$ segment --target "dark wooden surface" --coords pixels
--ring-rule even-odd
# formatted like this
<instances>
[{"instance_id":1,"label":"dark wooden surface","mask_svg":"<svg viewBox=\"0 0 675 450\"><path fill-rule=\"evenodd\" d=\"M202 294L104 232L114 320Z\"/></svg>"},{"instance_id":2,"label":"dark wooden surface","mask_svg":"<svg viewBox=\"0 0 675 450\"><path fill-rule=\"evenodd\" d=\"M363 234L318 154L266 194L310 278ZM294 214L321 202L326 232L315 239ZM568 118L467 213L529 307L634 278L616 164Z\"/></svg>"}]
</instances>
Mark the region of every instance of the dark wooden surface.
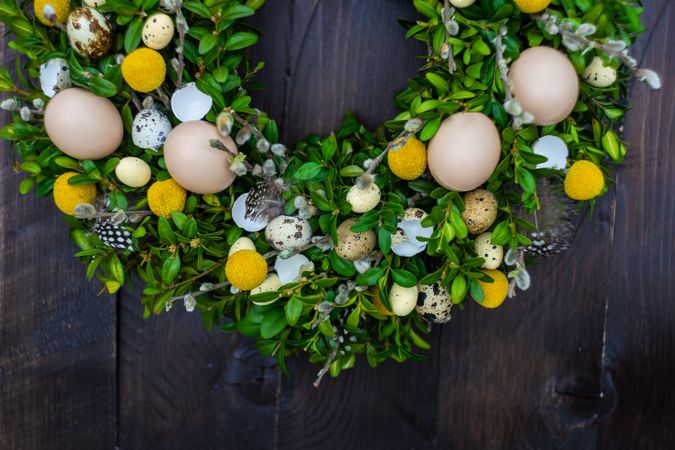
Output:
<instances>
[{"instance_id":1,"label":"dark wooden surface","mask_svg":"<svg viewBox=\"0 0 675 450\"><path fill-rule=\"evenodd\" d=\"M236 335L204 331L197 316L179 310L144 322L136 293L127 291L115 297L96 296L99 286L85 282L84 269L72 255L74 248L50 200L16 194L20 177L11 172L11 155L3 150L0 160L0 449L247 449L364 448L551 449L671 449L675 440L675 273L675 168L673 119L675 115L675 62L671 56L675 37L675 7L670 0L647 0L645 22L650 29L634 48L637 57L663 75L665 88L656 93L637 83L631 89L632 112L627 117L625 135L632 147L618 178L619 183L600 203L593 219L584 221L574 245L565 256L544 261L532 270L533 287L494 312L472 307L456 313L449 324L434 329L432 358L424 363L388 364L373 371L363 361L336 380L325 379L320 389L311 388L317 369L300 357L290 361L291 378L281 377L271 360L259 356L250 342ZM311 132L325 133L338 126L344 111L353 111L371 127L394 115L393 94L417 70L419 46L405 40L396 19L416 17L408 0L275 0L266 4L254 21L265 33L251 56L268 61L260 79L268 88L254 94L255 104L279 120L282 139L291 143ZM11 60L3 44L3 61Z\"/></svg>"}]
</instances>

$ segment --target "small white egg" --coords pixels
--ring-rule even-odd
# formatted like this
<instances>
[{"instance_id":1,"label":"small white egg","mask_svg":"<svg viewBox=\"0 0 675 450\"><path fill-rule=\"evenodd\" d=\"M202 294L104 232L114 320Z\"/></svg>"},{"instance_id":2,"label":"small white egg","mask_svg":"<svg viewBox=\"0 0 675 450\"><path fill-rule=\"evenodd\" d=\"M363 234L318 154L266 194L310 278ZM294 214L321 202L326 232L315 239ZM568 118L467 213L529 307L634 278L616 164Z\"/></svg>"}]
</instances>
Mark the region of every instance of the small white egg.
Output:
<instances>
[{"instance_id":1,"label":"small white egg","mask_svg":"<svg viewBox=\"0 0 675 450\"><path fill-rule=\"evenodd\" d=\"M475 3L475 0L450 0L450 4L455 7L458 8L464 8L470 6Z\"/></svg>"},{"instance_id":2,"label":"small white egg","mask_svg":"<svg viewBox=\"0 0 675 450\"><path fill-rule=\"evenodd\" d=\"M132 142L138 147L145 149L150 149L156 151L160 149L164 144L168 136L172 129L171 123L165 115L156 109L144 109L138 113L134 119L132 127Z\"/></svg>"},{"instance_id":3,"label":"small white egg","mask_svg":"<svg viewBox=\"0 0 675 450\"><path fill-rule=\"evenodd\" d=\"M210 110L213 102L212 98L198 89L195 83L191 82L176 90L173 94L171 100L171 105L174 115L182 122L201 120Z\"/></svg>"},{"instance_id":4,"label":"small white egg","mask_svg":"<svg viewBox=\"0 0 675 450\"><path fill-rule=\"evenodd\" d=\"M415 309L420 316L425 319L437 323L444 323L450 320L450 312L453 305L450 294L447 289L443 287L438 282L431 285L418 285L418 297Z\"/></svg>"},{"instance_id":5,"label":"small white egg","mask_svg":"<svg viewBox=\"0 0 675 450\"><path fill-rule=\"evenodd\" d=\"M115 169L115 174L120 181L127 186L136 188L141 187L147 184L151 177L151 170L149 165L141 159L136 157L126 157L121 159Z\"/></svg>"},{"instance_id":6,"label":"small white egg","mask_svg":"<svg viewBox=\"0 0 675 450\"><path fill-rule=\"evenodd\" d=\"M567 166L567 159L569 152L568 147L562 139L556 136L548 135L540 138L533 144L532 149L535 154L543 156L547 158L547 161L537 164L536 169L547 168L562 170Z\"/></svg>"},{"instance_id":7,"label":"small white egg","mask_svg":"<svg viewBox=\"0 0 675 450\"><path fill-rule=\"evenodd\" d=\"M312 235L311 226L307 220L298 217L282 215L271 220L265 229L265 236L270 244L277 250L297 249L310 243Z\"/></svg>"},{"instance_id":8,"label":"small white egg","mask_svg":"<svg viewBox=\"0 0 675 450\"><path fill-rule=\"evenodd\" d=\"M69 15L67 23L67 35L71 46L79 55L91 58L98 58L106 54L112 45L113 37L111 24L105 16L93 8L87 7L80 7L74 9Z\"/></svg>"},{"instance_id":9,"label":"small white egg","mask_svg":"<svg viewBox=\"0 0 675 450\"><path fill-rule=\"evenodd\" d=\"M148 17L145 22L142 31L142 39L144 44L148 47L155 50L161 50L168 46L174 35L175 29L173 21L167 14L161 13L157 13Z\"/></svg>"},{"instance_id":10,"label":"small white egg","mask_svg":"<svg viewBox=\"0 0 675 450\"><path fill-rule=\"evenodd\" d=\"M416 304L418 296L418 290L416 286L407 288L394 283L389 293L389 300L393 313L398 316L405 316L412 312Z\"/></svg>"},{"instance_id":11,"label":"small white egg","mask_svg":"<svg viewBox=\"0 0 675 450\"><path fill-rule=\"evenodd\" d=\"M601 57L595 56L591 62L586 68L583 75L584 80L593 87L603 88L611 86L617 79L617 71L613 67L605 66Z\"/></svg>"},{"instance_id":12,"label":"small white egg","mask_svg":"<svg viewBox=\"0 0 675 450\"><path fill-rule=\"evenodd\" d=\"M481 267L487 269L496 269L501 265L504 255L503 247L501 246L492 244L490 240L492 235L492 232L485 232L476 237L474 244L476 253L479 257L483 258L485 261Z\"/></svg>"},{"instance_id":13,"label":"small white egg","mask_svg":"<svg viewBox=\"0 0 675 450\"><path fill-rule=\"evenodd\" d=\"M94 8L102 6L106 4L106 1L104 0L84 0L84 4L87 6Z\"/></svg>"},{"instance_id":14,"label":"small white egg","mask_svg":"<svg viewBox=\"0 0 675 450\"><path fill-rule=\"evenodd\" d=\"M381 197L381 192L379 187L374 182L369 187L362 189L355 185L350 188L346 197L347 202L352 206L352 212L359 213L364 213L372 210L379 204Z\"/></svg>"},{"instance_id":15,"label":"small white egg","mask_svg":"<svg viewBox=\"0 0 675 450\"><path fill-rule=\"evenodd\" d=\"M232 208L232 216L233 220L238 227L243 229L248 232L256 232L262 230L267 226L268 222L262 219L252 220L246 218L246 201L249 194L246 193L239 196L235 201Z\"/></svg>"},{"instance_id":16,"label":"small white egg","mask_svg":"<svg viewBox=\"0 0 675 450\"><path fill-rule=\"evenodd\" d=\"M250 291L251 296L252 295L269 292L277 291L282 285L281 281L279 277L275 272L270 272L262 284ZM254 304L263 305L269 304L273 303L277 299L266 302L253 302Z\"/></svg>"},{"instance_id":17,"label":"small white egg","mask_svg":"<svg viewBox=\"0 0 675 450\"><path fill-rule=\"evenodd\" d=\"M48 97L53 97L59 92L72 86L69 69L69 66L66 60L62 58L53 58L40 66L39 80L43 93Z\"/></svg>"},{"instance_id":18,"label":"small white egg","mask_svg":"<svg viewBox=\"0 0 675 450\"><path fill-rule=\"evenodd\" d=\"M275 261L274 268L278 275L280 281L283 286L296 280L301 275L303 266L310 264L310 260L305 256L301 254L297 254L287 258L277 257Z\"/></svg>"},{"instance_id":19,"label":"small white egg","mask_svg":"<svg viewBox=\"0 0 675 450\"><path fill-rule=\"evenodd\" d=\"M256 251L255 245L253 241L247 237L241 237L235 241L228 252L228 257L235 253L242 250L251 250Z\"/></svg>"}]
</instances>

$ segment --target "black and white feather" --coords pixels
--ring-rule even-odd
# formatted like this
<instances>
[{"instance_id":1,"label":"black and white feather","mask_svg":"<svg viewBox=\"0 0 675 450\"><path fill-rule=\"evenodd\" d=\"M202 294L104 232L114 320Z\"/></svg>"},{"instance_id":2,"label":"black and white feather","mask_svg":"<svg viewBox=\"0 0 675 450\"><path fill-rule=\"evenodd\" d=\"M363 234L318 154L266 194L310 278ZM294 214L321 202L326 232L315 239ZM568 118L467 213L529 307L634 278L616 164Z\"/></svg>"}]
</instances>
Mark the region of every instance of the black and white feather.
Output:
<instances>
[{"instance_id":1,"label":"black and white feather","mask_svg":"<svg viewBox=\"0 0 675 450\"><path fill-rule=\"evenodd\" d=\"M92 230L99 238L103 244L116 250L129 250L134 251L134 244L131 233L121 226L116 224L109 219L105 219L96 223Z\"/></svg>"},{"instance_id":2,"label":"black and white feather","mask_svg":"<svg viewBox=\"0 0 675 450\"><path fill-rule=\"evenodd\" d=\"M284 206L284 201L281 195L282 191L278 185L272 180L266 181L259 181L254 188L250 191L246 200L246 218L253 221L263 220L268 221L283 214Z\"/></svg>"}]
</instances>

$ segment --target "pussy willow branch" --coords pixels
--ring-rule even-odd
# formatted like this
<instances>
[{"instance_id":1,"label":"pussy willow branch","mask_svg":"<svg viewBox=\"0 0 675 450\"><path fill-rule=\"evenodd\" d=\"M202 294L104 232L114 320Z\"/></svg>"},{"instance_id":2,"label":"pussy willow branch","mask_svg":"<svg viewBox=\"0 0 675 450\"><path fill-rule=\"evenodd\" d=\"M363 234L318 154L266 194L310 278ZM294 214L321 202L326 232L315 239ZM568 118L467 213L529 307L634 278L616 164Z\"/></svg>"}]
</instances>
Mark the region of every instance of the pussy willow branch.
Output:
<instances>
[{"instance_id":1,"label":"pussy willow branch","mask_svg":"<svg viewBox=\"0 0 675 450\"><path fill-rule=\"evenodd\" d=\"M178 296L171 297L166 301L172 303L179 300L184 299L186 295L190 295L191 297L195 298L226 287L230 286L230 282L221 282L210 287L206 289L188 293Z\"/></svg>"},{"instance_id":2,"label":"pussy willow branch","mask_svg":"<svg viewBox=\"0 0 675 450\"><path fill-rule=\"evenodd\" d=\"M176 80L176 87L178 88L182 87L183 79L183 72L185 67L184 54L184 48L186 32L187 32L186 25L187 21L182 11L182 0L176 0L175 5L177 29L179 41L176 49L178 64L176 68L177 75Z\"/></svg>"}]
</instances>

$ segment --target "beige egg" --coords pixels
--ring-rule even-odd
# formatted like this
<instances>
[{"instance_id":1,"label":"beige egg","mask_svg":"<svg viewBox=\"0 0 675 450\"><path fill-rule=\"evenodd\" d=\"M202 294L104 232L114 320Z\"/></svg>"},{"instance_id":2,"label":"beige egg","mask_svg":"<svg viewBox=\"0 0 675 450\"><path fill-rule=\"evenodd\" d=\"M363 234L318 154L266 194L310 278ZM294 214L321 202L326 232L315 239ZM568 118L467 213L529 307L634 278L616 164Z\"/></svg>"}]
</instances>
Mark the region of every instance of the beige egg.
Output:
<instances>
[{"instance_id":1,"label":"beige egg","mask_svg":"<svg viewBox=\"0 0 675 450\"><path fill-rule=\"evenodd\" d=\"M250 238L246 237L241 237L235 241L228 252L228 256L230 256L238 251L245 250L252 250L257 251L254 242Z\"/></svg>"},{"instance_id":2,"label":"beige egg","mask_svg":"<svg viewBox=\"0 0 675 450\"><path fill-rule=\"evenodd\" d=\"M450 0L450 4L455 7L458 8L464 8L473 5L475 2L475 0Z\"/></svg>"},{"instance_id":3,"label":"beige egg","mask_svg":"<svg viewBox=\"0 0 675 450\"><path fill-rule=\"evenodd\" d=\"M617 79L617 71L613 67L604 65L602 58L595 56L585 70L583 76L584 79L589 85L600 88L610 87Z\"/></svg>"},{"instance_id":4,"label":"beige egg","mask_svg":"<svg viewBox=\"0 0 675 450\"><path fill-rule=\"evenodd\" d=\"M163 49L169 45L174 35L175 29L173 21L169 15L162 13L157 13L148 17L145 22L142 31L142 39L144 44L148 47L155 50L159 50Z\"/></svg>"},{"instance_id":5,"label":"beige egg","mask_svg":"<svg viewBox=\"0 0 675 450\"><path fill-rule=\"evenodd\" d=\"M232 153L237 154L237 148L232 138L219 135L214 125L203 121L190 121L182 123L174 128L164 144L164 156L167 169L174 180L186 190L200 194L213 194L223 191L232 184L236 177L230 169L228 152L210 146L210 140L218 140Z\"/></svg>"},{"instance_id":6,"label":"beige egg","mask_svg":"<svg viewBox=\"0 0 675 450\"><path fill-rule=\"evenodd\" d=\"M407 288L394 283L389 293L389 300L393 313L398 316L406 316L414 310L418 297L418 290L416 286Z\"/></svg>"},{"instance_id":7,"label":"beige egg","mask_svg":"<svg viewBox=\"0 0 675 450\"><path fill-rule=\"evenodd\" d=\"M103 14L90 7L80 7L74 9L69 15L67 23L67 35L71 46L76 52L82 56L92 58L98 58L106 54L112 46L113 37L111 24Z\"/></svg>"},{"instance_id":8,"label":"beige egg","mask_svg":"<svg viewBox=\"0 0 675 450\"><path fill-rule=\"evenodd\" d=\"M481 185L490 177L499 162L500 154L500 135L492 120L482 113L472 113L462 112L452 115L444 120L428 147L428 166L431 174L438 184L448 189L456 191L468 191Z\"/></svg>"},{"instance_id":9,"label":"beige egg","mask_svg":"<svg viewBox=\"0 0 675 450\"><path fill-rule=\"evenodd\" d=\"M281 215L271 220L265 228L265 236L269 243L277 250L283 250L296 249L305 246L309 244L312 236L312 231L310 223L305 219L293 216Z\"/></svg>"},{"instance_id":10,"label":"beige egg","mask_svg":"<svg viewBox=\"0 0 675 450\"><path fill-rule=\"evenodd\" d=\"M106 4L106 1L104 0L84 0L84 4L87 6L94 8L102 6Z\"/></svg>"},{"instance_id":11,"label":"beige egg","mask_svg":"<svg viewBox=\"0 0 675 450\"><path fill-rule=\"evenodd\" d=\"M369 187L363 189L354 184L349 190L346 199L351 206L354 213L365 213L375 208L379 204L381 197L381 192L379 187L373 182Z\"/></svg>"},{"instance_id":12,"label":"beige egg","mask_svg":"<svg viewBox=\"0 0 675 450\"><path fill-rule=\"evenodd\" d=\"M476 237L474 244L476 253L479 257L483 258L485 261L481 267L487 269L497 269L501 264L503 259L504 253L502 246L492 244L490 240L492 236L492 232L485 232Z\"/></svg>"},{"instance_id":13,"label":"beige egg","mask_svg":"<svg viewBox=\"0 0 675 450\"><path fill-rule=\"evenodd\" d=\"M252 295L269 292L277 291L282 285L279 276L273 272L268 274L268 275L262 284L250 291L251 296ZM265 302L253 302L254 304L263 305L270 304L276 301L277 299Z\"/></svg>"},{"instance_id":14,"label":"beige egg","mask_svg":"<svg viewBox=\"0 0 675 450\"><path fill-rule=\"evenodd\" d=\"M151 175L151 170L149 165L141 159L136 157L126 157L121 159L115 169L115 173L118 179L124 184L133 188L144 186L150 181Z\"/></svg>"},{"instance_id":15,"label":"beige egg","mask_svg":"<svg viewBox=\"0 0 675 450\"><path fill-rule=\"evenodd\" d=\"M423 210L419 208L407 208L404 213L403 220L407 221L411 221L416 220L420 221L427 217L428 214Z\"/></svg>"},{"instance_id":16,"label":"beige egg","mask_svg":"<svg viewBox=\"0 0 675 450\"><path fill-rule=\"evenodd\" d=\"M335 249L337 255L344 259L352 261L359 260L371 254L377 244L377 238L375 232L371 230L364 232L354 232L349 229L357 222L358 218L351 218L346 220L337 227L338 239L338 244Z\"/></svg>"},{"instance_id":17,"label":"beige egg","mask_svg":"<svg viewBox=\"0 0 675 450\"><path fill-rule=\"evenodd\" d=\"M519 101L522 109L534 116L534 123L541 126L555 124L565 119L572 111L577 101L579 94L579 83L577 74L567 55L553 48L545 46L540 46L527 49L521 53L519 57L510 67L509 74L515 98Z\"/></svg>"},{"instance_id":18,"label":"beige egg","mask_svg":"<svg viewBox=\"0 0 675 450\"><path fill-rule=\"evenodd\" d=\"M479 189L467 193L463 196L465 207L464 211L460 214L465 223L470 234L479 234L489 229L496 220L498 209L498 203L496 198L492 192L483 189Z\"/></svg>"},{"instance_id":19,"label":"beige egg","mask_svg":"<svg viewBox=\"0 0 675 450\"><path fill-rule=\"evenodd\" d=\"M453 305L450 294L447 289L442 286L437 282L432 285L419 285L417 302L415 308L418 314L425 319L437 323L444 323L450 320L450 312Z\"/></svg>"},{"instance_id":20,"label":"beige egg","mask_svg":"<svg viewBox=\"0 0 675 450\"><path fill-rule=\"evenodd\" d=\"M45 110L44 121L47 134L56 147L71 157L82 160L96 160L104 158L113 153L121 144L124 132L122 119L116 107L109 99L97 96L91 92L80 88L70 88L57 93L48 103Z\"/></svg>"}]
</instances>

